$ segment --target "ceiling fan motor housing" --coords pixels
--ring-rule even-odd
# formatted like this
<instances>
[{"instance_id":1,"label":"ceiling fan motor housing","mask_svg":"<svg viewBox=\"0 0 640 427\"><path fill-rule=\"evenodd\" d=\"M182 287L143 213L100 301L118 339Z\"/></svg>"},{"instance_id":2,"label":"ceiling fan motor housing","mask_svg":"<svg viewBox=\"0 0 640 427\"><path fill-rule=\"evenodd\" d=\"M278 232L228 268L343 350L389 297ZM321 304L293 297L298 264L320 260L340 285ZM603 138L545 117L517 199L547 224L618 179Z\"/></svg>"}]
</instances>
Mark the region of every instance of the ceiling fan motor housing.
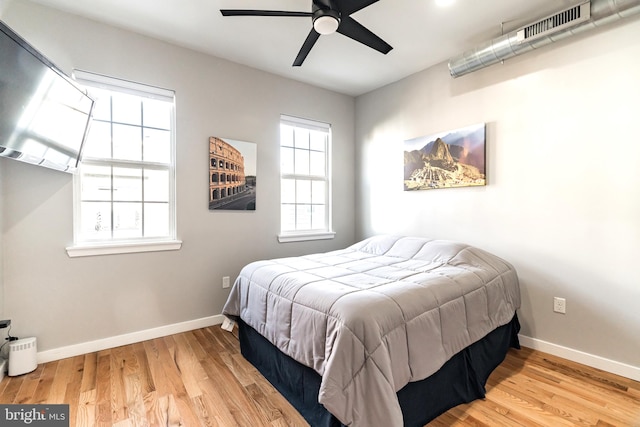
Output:
<instances>
[{"instance_id":1,"label":"ceiling fan motor housing","mask_svg":"<svg viewBox=\"0 0 640 427\"><path fill-rule=\"evenodd\" d=\"M299 11L261 10L227 9L220 9L223 16L256 16L279 17L311 17L313 25L306 38L294 61L293 66L301 66L310 51L321 35L330 34L337 32L382 53L386 54L393 49L390 45L355 20L350 15L380 0L312 0L312 12Z\"/></svg>"},{"instance_id":2,"label":"ceiling fan motor housing","mask_svg":"<svg viewBox=\"0 0 640 427\"><path fill-rule=\"evenodd\" d=\"M316 31L320 34L331 34L335 32L339 26L340 22L340 14L338 11L330 9L323 9L317 8L314 3L313 22L313 26Z\"/></svg>"}]
</instances>

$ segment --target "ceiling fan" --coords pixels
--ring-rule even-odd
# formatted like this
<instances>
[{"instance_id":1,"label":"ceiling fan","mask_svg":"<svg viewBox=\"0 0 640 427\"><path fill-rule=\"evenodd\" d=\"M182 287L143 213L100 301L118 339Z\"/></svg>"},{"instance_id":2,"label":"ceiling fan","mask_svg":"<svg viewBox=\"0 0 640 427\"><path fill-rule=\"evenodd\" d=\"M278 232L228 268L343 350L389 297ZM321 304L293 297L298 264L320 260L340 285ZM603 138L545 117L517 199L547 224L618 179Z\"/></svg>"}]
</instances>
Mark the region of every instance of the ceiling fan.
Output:
<instances>
[{"instance_id":1,"label":"ceiling fan","mask_svg":"<svg viewBox=\"0 0 640 427\"><path fill-rule=\"evenodd\" d=\"M378 1L379 0L312 0L312 12L281 11L271 10L254 10L224 9L220 10L223 16L265 16L288 17L312 17L313 26L294 61L293 66L301 66L310 51L320 36L337 32L380 52L386 54L393 48L379 37L353 19L350 15Z\"/></svg>"}]
</instances>

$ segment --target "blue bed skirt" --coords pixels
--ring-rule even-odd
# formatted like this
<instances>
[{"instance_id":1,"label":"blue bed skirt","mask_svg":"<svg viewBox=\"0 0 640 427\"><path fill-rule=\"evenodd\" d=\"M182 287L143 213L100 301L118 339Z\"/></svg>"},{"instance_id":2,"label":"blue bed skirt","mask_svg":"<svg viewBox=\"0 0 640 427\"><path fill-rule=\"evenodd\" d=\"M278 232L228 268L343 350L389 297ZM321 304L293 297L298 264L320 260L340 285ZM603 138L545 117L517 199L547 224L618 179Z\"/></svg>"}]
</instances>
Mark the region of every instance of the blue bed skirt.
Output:
<instances>
[{"instance_id":1,"label":"blue bed skirt","mask_svg":"<svg viewBox=\"0 0 640 427\"><path fill-rule=\"evenodd\" d=\"M510 347L520 348L517 334L521 328L516 314L510 323L498 328L454 356L438 371L426 379L408 384L397 393L399 402L402 409L405 427L421 427L449 409L463 403L467 403L485 396L485 384L490 374L504 359ZM239 325L239 336L242 355L259 370L262 374L300 413L312 427L339 427L344 426L317 401L321 378L314 370L299 363L283 353L252 328L240 320Z\"/></svg>"}]
</instances>

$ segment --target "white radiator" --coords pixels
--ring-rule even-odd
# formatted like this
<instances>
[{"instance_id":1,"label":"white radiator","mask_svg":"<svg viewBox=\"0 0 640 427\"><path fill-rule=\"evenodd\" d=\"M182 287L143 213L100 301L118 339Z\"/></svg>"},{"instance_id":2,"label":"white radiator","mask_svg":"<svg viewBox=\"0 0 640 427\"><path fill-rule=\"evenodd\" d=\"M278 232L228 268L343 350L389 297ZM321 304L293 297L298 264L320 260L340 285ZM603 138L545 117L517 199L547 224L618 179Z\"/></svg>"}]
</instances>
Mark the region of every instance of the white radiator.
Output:
<instances>
[{"instance_id":1,"label":"white radiator","mask_svg":"<svg viewBox=\"0 0 640 427\"><path fill-rule=\"evenodd\" d=\"M14 376L20 375L34 371L37 367L37 345L35 337L31 337L9 342L9 365L8 376Z\"/></svg>"}]
</instances>

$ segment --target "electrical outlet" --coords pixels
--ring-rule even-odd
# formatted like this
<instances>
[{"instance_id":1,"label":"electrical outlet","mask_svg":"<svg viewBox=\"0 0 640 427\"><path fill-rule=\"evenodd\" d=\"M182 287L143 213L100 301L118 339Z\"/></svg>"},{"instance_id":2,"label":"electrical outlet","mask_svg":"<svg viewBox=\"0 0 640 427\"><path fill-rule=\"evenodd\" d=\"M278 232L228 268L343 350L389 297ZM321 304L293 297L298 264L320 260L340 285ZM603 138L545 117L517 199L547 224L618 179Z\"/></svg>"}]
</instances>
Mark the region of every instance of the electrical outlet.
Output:
<instances>
[{"instance_id":1,"label":"electrical outlet","mask_svg":"<svg viewBox=\"0 0 640 427\"><path fill-rule=\"evenodd\" d=\"M554 297L554 312L565 314L566 312L566 302L565 298Z\"/></svg>"},{"instance_id":2,"label":"electrical outlet","mask_svg":"<svg viewBox=\"0 0 640 427\"><path fill-rule=\"evenodd\" d=\"M224 276L222 279L222 288L229 288L230 286L230 277L228 276Z\"/></svg>"}]
</instances>

